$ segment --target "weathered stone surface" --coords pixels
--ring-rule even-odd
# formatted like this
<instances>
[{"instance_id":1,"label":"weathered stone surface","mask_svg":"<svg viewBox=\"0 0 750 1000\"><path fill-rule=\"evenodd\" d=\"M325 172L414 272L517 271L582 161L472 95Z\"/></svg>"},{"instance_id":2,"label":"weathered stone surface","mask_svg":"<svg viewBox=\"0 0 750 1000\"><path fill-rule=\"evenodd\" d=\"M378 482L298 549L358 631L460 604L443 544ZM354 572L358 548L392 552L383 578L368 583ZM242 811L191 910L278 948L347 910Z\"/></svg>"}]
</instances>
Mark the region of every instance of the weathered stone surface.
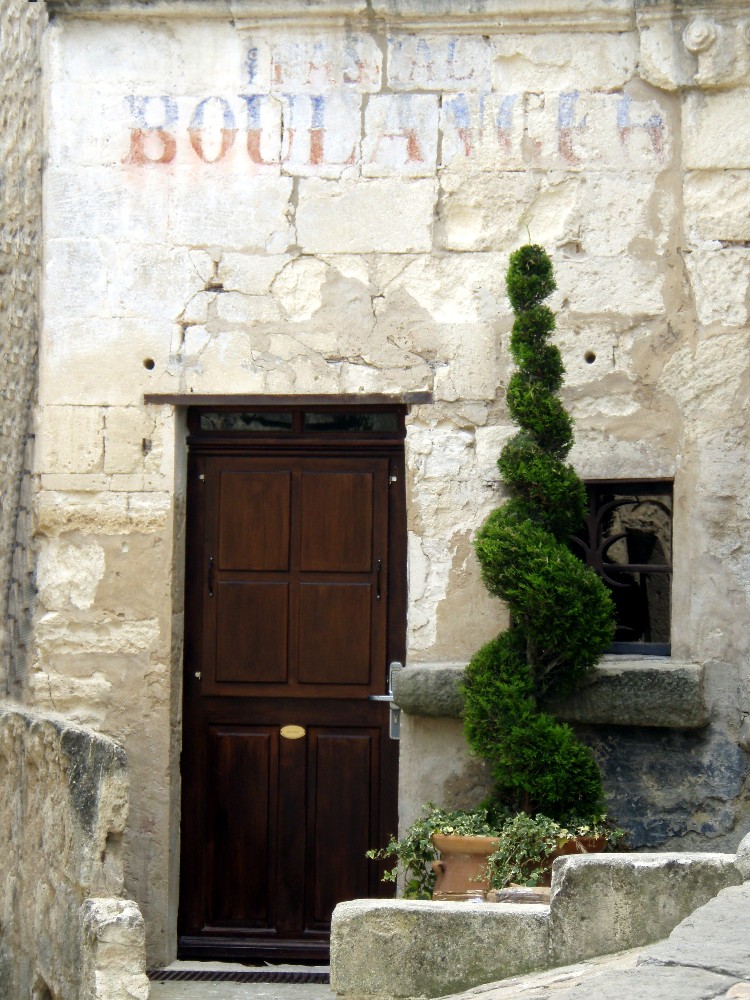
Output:
<instances>
[{"instance_id":1,"label":"weathered stone surface","mask_svg":"<svg viewBox=\"0 0 750 1000\"><path fill-rule=\"evenodd\" d=\"M423 814L423 807L429 802L435 802L448 809L471 809L491 792L493 782L490 770L486 762L470 754L461 720L444 717L427 717L403 713L401 717L401 736L399 748L399 826L402 831Z\"/></svg>"},{"instance_id":2,"label":"weathered stone surface","mask_svg":"<svg viewBox=\"0 0 750 1000\"><path fill-rule=\"evenodd\" d=\"M687 8L681 18L661 17L660 4L636 3L641 49L641 72L647 81L664 90L675 90L682 87L700 88L708 92L726 89L746 84L750 75L750 60L748 56L744 24L731 7L720 10L713 5L698 3Z\"/></svg>"},{"instance_id":3,"label":"weathered stone surface","mask_svg":"<svg viewBox=\"0 0 750 1000\"><path fill-rule=\"evenodd\" d=\"M85 901L81 907L80 920L83 943L83 966L81 1000L149 1000L149 984L145 969L145 931L143 918L136 904L131 901L108 898L93 898Z\"/></svg>"},{"instance_id":4,"label":"weathered stone surface","mask_svg":"<svg viewBox=\"0 0 750 1000\"><path fill-rule=\"evenodd\" d=\"M672 931L667 940L647 950L639 961L643 966L678 966L704 969L745 980L750 980L750 936L747 931L750 914L750 883L727 887L704 905L698 908Z\"/></svg>"},{"instance_id":5,"label":"weathered stone surface","mask_svg":"<svg viewBox=\"0 0 750 1000\"><path fill-rule=\"evenodd\" d=\"M33 442L33 401L36 389L39 330L38 306L41 276L42 216L41 160L43 147L43 105L41 73L41 37L47 19L43 4L6 7L0 11L0 83L7 107L0 130L0 161L3 167L0 189L0 219L3 225L0 246L0 382L0 496L0 623L0 685L3 692L21 696L26 675L33 608L33 560L30 509L32 496L31 457Z\"/></svg>"},{"instance_id":6,"label":"weathered stone surface","mask_svg":"<svg viewBox=\"0 0 750 1000\"><path fill-rule=\"evenodd\" d=\"M540 904L474 904L410 901L358 900L340 904L334 912L331 941L331 986L334 991L344 995L406 997L435 997L489 980L545 967L548 941L549 908Z\"/></svg>"},{"instance_id":7,"label":"weathered stone surface","mask_svg":"<svg viewBox=\"0 0 750 1000\"><path fill-rule=\"evenodd\" d=\"M679 922L725 887L743 881L733 854L661 854L572 856L557 859L553 865L552 894L550 908L550 964L563 964L656 941L666 936Z\"/></svg>"},{"instance_id":8,"label":"weathered stone surface","mask_svg":"<svg viewBox=\"0 0 750 1000\"><path fill-rule=\"evenodd\" d=\"M60 1000L123 1000L147 997L143 920L136 904L121 898L124 882L121 847L128 811L128 781L123 748L97 733L71 724L63 718L25 711L7 704L0 706L0 854L3 858L0 881L0 975L14 985L4 996L28 996L41 984ZM86 899L94 893L106 898Z\"/></svg>"},{"instance_id":9,"label":"weathered stone surface","mask_svg":"<svg viewBox=\"0 0 750 1000\"><path fill-rule=\"evenodd\" d=\"M547 707L556 715L568 722L601 725L648 726L684 729L702 728L708 724L709 716L703 692L703 668L696 664L677 663L669 659L616 657L610 656L601 661L590 683L565 700L551 702Z\"/></svg>"},{"instance_id":10,"label":"weathered stone surface","mask_svg":"<svg viewBox=\"0 0 750 1000\"><path fill-rule=\"evenodd\" d=\"M104 551L96 542L75 546L56 539L50 541L41 554L37 570L37 584L40 596L49 609L58 608L71 604L82 610L91 607L94 601L97 587L104 573Z\"/></svg>"},{"instance_id":11,"label":"weathered stone surface","mask_svg":"<svg viewBox=\"0 0 750 1000\"><path fill-rule=\"evenodd\" d=\"M282 141L284 173L299 176L314 176L337 179L361 157L361 133L362 97L350 92L338 93L334 91L323 99L318 95L285 95L283 111L284 130Z\"/></svg>"},{"instance_id":12,"label":"weathered stone surface","mask_svg":"<svg viewBox=\"0 0 750 1000\"><path fill-rule=\"evenodd\" d=\"M691 281L699 321L704 325L720 324L726 327L742 327L747 324L749 312L747 298L750 281L748 274L750 267L750 249L730 247L724 249L719 244L706 250L696 249L686 256L686 262Z\"/></svg>"},{"instance_id":13,"label":"weathered stone surface","mask_svg":"<svg viewBox=\"0 0 750 1000\"><path fill-rule=\"evenodd\" d=\"M746 881L750 879L750 832L741 841L737 849L737 858L736 863L738 868L743 875Z\"/></svg>"},{"instance_id":14,"label":"weathered stone surface","mask_svg":"<svg viewBox=\"0 0 750 1000\"><path fill-rule=\"evenodd\" d=\"M438 136L438 101L431 95L396 94L370 97L365 115L365 130L363 142L363 175L370 177L388 176L429 177L435 174Z\"/></svg>"},{"instance_id":15,"label":"weathered stone surface","mask_svg":"<svg viewBox=\"0 0 750 1000\"><path fill-rule=\"evenodd\" d=\"M577 727L578 731L592 748L604 775L608 810L629 833L628 846L643 849L662 849L670 843L684 850L704 850L708 842L717 850L734 851L737 841L738 811L732 804L740 793L747 769L746 756L737 745L736 740L719 726L714 725L698 730L666 730L623 727L611 729Z\"/></svg>"},{"instance_id":16,"label":"weathered stone surface","mask_svg":"<svg viewBox=\"0 0 750 1000\"><path fill-rule=\"evenodd\" d=\"M707 724L709 717L703 693L703 669L695 664L680 664L665 658L610 656L601 662L590 682L568 699L549 703L549 709L562 719L574 723L632 726L650 726L682 729L701 728ZM394 685L395 700L403 710L413 715L460 717L463 704L459 686L465 669L465 664L414 664L398 675Z\"/></svg>"},{"instance_id":17,"label":"weathered stone surface","mask_svg":"<svg viewBox=\"0 0 750 1000\"><path fill-rule=\"evenodd\" d=\"M371 253L380 252L405 253L429 250L431 243L432 214L436 195L434 182L430 180L415 180L405 189L402 181L387 179L368 180L355 185L311 180L301 182L299 204L297 212L297 239L307 253Z\"/></svg>"},{"instance_id":18,"label":"weathered stone surface","mask_svg":"<svg viewBox=\"0 0 750 1000\"><path fill-rule=\"evenodd\" d=\"M529 1000L611 1000L623 996L632 996L644 1000L671 1000L676 997L740 999L749 995L750 983L747 925L750 887L746 883L741 886L727 888L683 920L665 940L645 950L635 949L558 968L552 971L523 976L475 988L462 995L461 1000L516 1000L519 996Z\"/></svg>"},{"instance_id":19,"label":"weathered stone surface","mask_svg":"<svg viewBox=\"0 0 750 1000\"><path fill-rule=\"evenodd\" d=\"M460 996L464 1000L515 1000L519 997L529 1000L596 1000L602 997L612 998L635 995L641 1000L672 1000L676 997L688 996L693 1000L706 1000L717 995L717 990L731 983L724 976L710 977L691 968L687 976L680 975L678 970L661 968L660 974L636 968L641 949L631 949L619 954L590 959L550 971L515 977L468 991Z\"/></svg>"},{"instance_id":20,"label":"weathered stone surface","mask_svg":"<svg viewBox=\"0 0 750 1000\"><path fill-rule=\"evenodd\" d=\"M480 35L468 36L398 34L388 37L388 83L393 90L426 90L455 91L488 90L490 85L491 52L488 40Z\"/></svg>"},{"instance_id":21,"label":"weathered stone surface","mask_svg":"<svg viewBox=\"0 0 750 1000\"><path fill-rule=\"evenodd\" d=\"M660 313L664 305L662 281L654 262L649 260L631 259L624 268L618 260L588 258L586 267L587 281L582 283L582 260L566 259L560 262L556 272L558 286L557 299L552 299L553 306L575 297L576 312L593 313L604 313L612 311L622 315L654 315Z\"/></svg>"},{"instance_id":22,"label":"weathered stone surface","mask_svg":"<svg viewBox=\"0 0 750 1000\"><path fill-rule=\"evenodd\" d=\"M635 969L613 970L589 977L582 982L566 988L564 981L556 984L550 989L535 989L533 984L528 990L524 982L523 993L515 996L523 996L523 1000L546 1000L552 996L556 1000L620 1000L624 997L636 997L640 1000L708 1000L725 995L724 991L733 986L734 980L730 977L704 970L679 968L657 969L644 967ZM496 991L492 990L486 1000L499 1000L505 997L512 997L514 993L503 991L502 986Z\"/></svg>"},{"instance_id":23,"label":"weathered stone surface","mask_svg":"<svg viewBox=\"0 0 750 1000\"><path fill-rule=\"evenodd\" d=\"M750 241L750 171L701 170L691 172L686 175L684 186L686 232L693 241ZM731 199L726 199L723 194L728 188L732 191Z\"/></svg>"},{"instance_id":24,"label":"weathered stone surface","mask_svg":"<svg viewBox=\"0 0 750 1000\"><path fill-rule=\"evenodd\" d=\"M584 77L590 87L608 87L618 80L617 86L622 86L634 75L637 56L636 38L630 34L587 34L581 37L561 36L557 45L550 46L548 38L509 33L492 37L493 69L496 88L504 92L535 91L542 73L547 89L563 93L575 91Z\"/></svg>"},{"instance_id":25,"label":"weathered stone surface","mask_svg":"<svg viewBox=\"0 0 750 1000\"><path fill-rule=\"evenodd\" d=\"M688 169L729 169L750 167L750 125L744 112L750 99L750 91L745 89L734 89L725 93L704 95L699 92L689 94L685 100L684 137L684 166Z\"/></svg>"},{"instance_id":26,"label":"weathered stone surface","mask_svg":"<svg viewBox=\"0 0 750 1000\"><path fill-rule=\"evenodd\" d=\"M498 24L503 22L516 30L530 29L544 32L575 24L593 32L612 30L612 20L619 25L618 30L626 30L631 24L632 7L629 0L616 0L608 11L610 17L602 18L600 8L591 0L573 0L553 9L546 3L515 2L511 4L498 0L482 0L466 8L459 8L449 0L373 0L372 9L381 16L403 21L415 29L431 24L444 26L449 16L457 27L464 22L487 33L496 30Z\"/></svg>"},{"instance_id":27,"label":"weathered stone surface","mask_svg":"<svg viewBox=\"0 0 750 1000\"><path fill-rule=\"evenodd\" d=\"M38 493L36 500L37 526L44 535L55 535L63 532L80 530L86 533L94 532L106 535L134 532L151 531L163 527L172 509L173 499L167 494L134 492L108 493L51 491Z\"/></svg>"},{"instance_id":28,"label":"weathered stone surface","mask_svg":"<svg viewBox=\"0 0 750 1000\"><path fill-rule=\"evenodd\" d=\"M465 669L465 664L422 664L411 666L405 670L399 672L394 679L393 690L396 703L406 712L412 715L459 718L462 713L463 707L463 698L460 691L460 685Z\"/></svg>"}]
</instances>

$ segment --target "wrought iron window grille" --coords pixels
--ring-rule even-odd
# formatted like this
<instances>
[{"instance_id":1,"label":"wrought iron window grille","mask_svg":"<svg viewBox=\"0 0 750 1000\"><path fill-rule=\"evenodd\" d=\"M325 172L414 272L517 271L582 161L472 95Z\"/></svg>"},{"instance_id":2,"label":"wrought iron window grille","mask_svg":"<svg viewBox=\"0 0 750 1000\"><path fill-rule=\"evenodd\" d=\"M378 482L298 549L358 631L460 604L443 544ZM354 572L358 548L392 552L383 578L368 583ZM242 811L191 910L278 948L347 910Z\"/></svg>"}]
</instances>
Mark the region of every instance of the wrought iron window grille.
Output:
<instances>
[{"instance_id":1,"label":"wrought iron window grille","mask_svg":"<svg viewBox=\"0 0 750 1000\"><path fill-rule=\"evenodd\" d=\"M667 480L645 480L641 481L591 481L586 484L590 509L585 524L571 539L571 550L598 573L613 596L617 614L617 632L608 652L635 655L670 655L672 552L672 482Z\"/></svg>"}]
</instances>

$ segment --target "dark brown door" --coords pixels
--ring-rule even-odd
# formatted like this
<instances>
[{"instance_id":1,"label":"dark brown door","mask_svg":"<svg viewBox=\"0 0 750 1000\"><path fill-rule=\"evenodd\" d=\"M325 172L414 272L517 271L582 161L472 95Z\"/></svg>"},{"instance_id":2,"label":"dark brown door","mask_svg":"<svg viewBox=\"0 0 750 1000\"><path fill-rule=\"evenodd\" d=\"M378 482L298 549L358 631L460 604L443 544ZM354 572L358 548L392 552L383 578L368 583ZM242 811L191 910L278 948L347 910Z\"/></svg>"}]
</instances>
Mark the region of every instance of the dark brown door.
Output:
<instances>
[{"instance_id":1,"label":"dark brown door","mask_svg":"<svg viewBox=\"0 0 750 1000\"><path fill-rule=\"evenodd\" d=\"M306 442L270 450L194 450L189 466L188 565L184 734L180 954L184 956L327 959L331 912L340 900L389 894L380 881L381 868L364 857L368 848L382 845L396 828L397 745L388 735L388 707L369 698L385 692L388 660L398 656L403 640L403 492L391 489L401 478L399 456L343 441L316 448Z\"/></svg>"}]
</instances>

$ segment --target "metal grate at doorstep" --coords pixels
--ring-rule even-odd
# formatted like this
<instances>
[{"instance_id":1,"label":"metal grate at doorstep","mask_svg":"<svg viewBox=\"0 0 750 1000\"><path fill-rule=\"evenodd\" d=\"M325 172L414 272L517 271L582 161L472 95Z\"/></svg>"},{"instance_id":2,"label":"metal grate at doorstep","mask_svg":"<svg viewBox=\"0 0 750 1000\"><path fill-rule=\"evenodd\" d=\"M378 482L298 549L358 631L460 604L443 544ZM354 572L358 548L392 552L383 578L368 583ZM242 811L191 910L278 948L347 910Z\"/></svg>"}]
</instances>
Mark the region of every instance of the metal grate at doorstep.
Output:
<instances>
[{"instance_id":1,"label":"metal grate at doorstep","mask_svg":"<svg viewBox=\"0 0 750 1000\"><path fill-rule=\"evenodd\" d=\"M181 981L186 982L226 982L245 983L330 984L330 976L329 972L292 971L278 971L270 969L260 969L238 971L171 969L149 969L147 974L150 981L155 982Z\"/></svg>"}]
</instances>

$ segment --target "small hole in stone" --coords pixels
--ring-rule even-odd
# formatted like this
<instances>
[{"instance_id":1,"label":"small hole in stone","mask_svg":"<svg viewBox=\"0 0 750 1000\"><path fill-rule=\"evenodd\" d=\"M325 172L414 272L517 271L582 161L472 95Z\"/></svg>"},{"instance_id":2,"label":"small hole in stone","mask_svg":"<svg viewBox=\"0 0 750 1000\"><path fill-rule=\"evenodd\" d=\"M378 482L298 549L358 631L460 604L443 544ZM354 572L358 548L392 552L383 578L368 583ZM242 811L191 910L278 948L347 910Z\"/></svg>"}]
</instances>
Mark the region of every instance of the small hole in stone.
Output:
<instances>
[{"instance_id":1,"label":"small hole in stone","mask_svg":"<svg viewBox=\"0 0 750 1000\"><path fill-rule=\"evenodd\" d=\"M148 370L153 370L155 366L155 361L151 358L147 358L143 360L143 366Z\"/></svg>"},{"instance_id":2,"label":"small hole in stone","mask_svg":"<svg viewBox=\"0 0 750 1000\"><path fill-rule=\"evenodd\" d=\"M596 354L591 351L587 351L584 355L584 359L587 364L592 364L596 359Z\"/></svg>"}]
</instances>

